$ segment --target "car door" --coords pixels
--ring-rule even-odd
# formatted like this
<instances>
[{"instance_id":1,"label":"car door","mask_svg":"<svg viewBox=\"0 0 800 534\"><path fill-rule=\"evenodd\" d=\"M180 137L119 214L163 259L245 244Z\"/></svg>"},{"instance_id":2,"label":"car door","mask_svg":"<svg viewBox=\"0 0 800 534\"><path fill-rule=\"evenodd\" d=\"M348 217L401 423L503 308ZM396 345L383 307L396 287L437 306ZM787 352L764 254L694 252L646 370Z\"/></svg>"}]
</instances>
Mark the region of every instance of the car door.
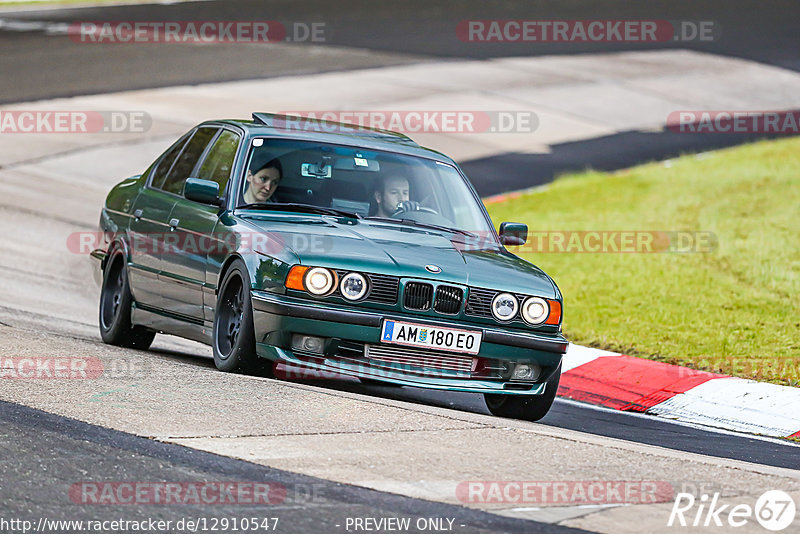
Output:
<instances>
[{"instance_id":1,"label":"car door","mask_svg":"<svg viewBox=\"0 0 800 534\"><path fill-rule=\"evenodd\" d=\"M218 127L200 127L195 132L178 158L166 178L163 189L175 199L168 220L168 234L165 238L165 244L162 260L160 276L162 283L165 308L185 320L198 323L203 321L203 299L202 290L205 279L205 259L207 254L200 249L206 246L201 236L211 233L217 214L218 208L214 206L206 206L186 200L183 196L183 190L186 180L195 174L203 155L219 131Z\"/></svg>"},{"instance_id":2,"label":"car door","mask_svg":"<svg viewBox=\"0 0 800 534\"><path fill-rule=\"evenodd\" d=\"M129 234L130 256L128 275L132 294L137 304L158 308L164 308L163 289L159 276L162 266L163 237L168 234L168 227L169 216L177 200L175 196L162 190L164 182L171 169L193 132L189 132L176 142L160 156L135 201L128 229Z\"/></svg>"},{"instance_id":3,"label":"car door","mask_svg":"<svg viewBox=\"0 0 800 534\"><path fill-rule=\"evenodd\" d=\"M203 204L182 198L174 206L170 219L177 222L176 233L180 242L184 244L178 254L164 257L164 269L177 279L191 281L193 289L201 294L191 294L191 307L192 317L196 319L204 319L210 322L213 318L215 300L213 296L214 287L207 282L207 268L210 254L215 257L227 247L214 233L220 211L220 206ZM225 196L241 138L239 134L231 130L221 129L211 143L192 177L217 182L221 196ZM182 304L189 312L188 302Z\"/></svg>"},{"instance_id":4,"label":"car door","mask_svg":"<svg viewBox=\"0 0 800 534\"><path fill-rule=\"evenodd\" d=\"M220 209L212 206L204 206L213 211L213 221L211 216L200 221L201 228L197 227L195 221L187 221L186 226L188 230L198 233L200 230L212 233L212 238L209 242L209 247L205 251L205 260L202 267L204 280L203 295L204 319L212 323L215 311L216 299L215 293L217 277L210 274L219 272L220 264L235 248L233 237L227 230L220 230L221 226L219 218ZM234 193L231 189L232 180L232 174L243 137L237 132L227 129L223 129L215 140L213 146L207 153L197 173L198 178L216 182L219 186L220 196L225 198ZM213 223L211 227L207 225Z\"/></svg>"}]
</instances>

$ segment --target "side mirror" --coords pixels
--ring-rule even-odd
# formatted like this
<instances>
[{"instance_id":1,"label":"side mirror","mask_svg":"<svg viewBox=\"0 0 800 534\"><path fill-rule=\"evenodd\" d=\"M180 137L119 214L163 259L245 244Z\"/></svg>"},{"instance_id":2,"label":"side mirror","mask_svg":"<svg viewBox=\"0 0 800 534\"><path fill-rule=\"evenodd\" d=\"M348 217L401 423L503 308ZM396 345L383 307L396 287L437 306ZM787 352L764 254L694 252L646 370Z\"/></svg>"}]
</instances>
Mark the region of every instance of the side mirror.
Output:
<instances>
[{"instance_id":1,"label":"side mirror","mask_svg":"<svg viewBox=\"0 0 800 534\"><path fill-rule=\"evenodd\" d=\"M219 190L219 184L213 181L194 178L188 178L185 184L184 191L184 197L189 200L205 204L220 205Z\"/></svg>"},{"instance_id":2,"label":"side mirror","mask_svg":"<svg viewBox=\"0 0 800 534\"><path fill-rule=\"evenodd\" d=\"M525 244L527 240L528 229L527 224L510 222L503 222L500 226L499 234L502 245L515 246L520 246Z\"/></svg>"}]
</instances>

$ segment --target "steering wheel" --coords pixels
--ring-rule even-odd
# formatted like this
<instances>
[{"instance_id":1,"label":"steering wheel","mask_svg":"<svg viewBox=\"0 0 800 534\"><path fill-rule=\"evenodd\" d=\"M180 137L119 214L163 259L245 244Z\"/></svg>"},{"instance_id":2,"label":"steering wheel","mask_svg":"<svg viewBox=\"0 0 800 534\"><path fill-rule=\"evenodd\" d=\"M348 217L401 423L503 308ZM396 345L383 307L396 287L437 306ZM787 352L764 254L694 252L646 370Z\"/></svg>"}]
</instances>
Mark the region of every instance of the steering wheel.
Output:
<instances>
[{"instance_id":1,"label":"steering wheel","mask_svg":"<svg viewBox=\"0 0 800 534\"><path fill-rule=\"evenodd\" d=\"M419 202L409 200L398 203L397 208L392 215L392 218L402 213L414 211L417 211L438 215L440 214L436 211L427 207L421 206Z\"/></svg>"}]
</instances>

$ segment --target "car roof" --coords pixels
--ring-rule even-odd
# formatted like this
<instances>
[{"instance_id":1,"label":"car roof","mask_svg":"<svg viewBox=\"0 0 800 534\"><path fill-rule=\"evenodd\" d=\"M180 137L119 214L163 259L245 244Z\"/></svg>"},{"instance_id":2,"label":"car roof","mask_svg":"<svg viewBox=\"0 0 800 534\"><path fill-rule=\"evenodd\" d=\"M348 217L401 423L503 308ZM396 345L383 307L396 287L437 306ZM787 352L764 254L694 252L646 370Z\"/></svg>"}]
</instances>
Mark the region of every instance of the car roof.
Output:
<instances>
[{"instance_id":1,"label":"car roof","mask_svg":"<svg viewBox=\"0 0 800 534\"><path fill-rule=\"evenodd\" d=\"M268 113L253 112L253 120L223 120L209 121L203 124L221 123L236 126L246 131L250 137L265 136L299 140L351 145L368 149L389 151L408 155L424 157L456 166L452 159L437 151L419 145L406 135L391 131L338 122ZM283 126L287 122L292 122L292 127ZM340 131L319 131L323 129Z\"/></svg>"}]
</instances>

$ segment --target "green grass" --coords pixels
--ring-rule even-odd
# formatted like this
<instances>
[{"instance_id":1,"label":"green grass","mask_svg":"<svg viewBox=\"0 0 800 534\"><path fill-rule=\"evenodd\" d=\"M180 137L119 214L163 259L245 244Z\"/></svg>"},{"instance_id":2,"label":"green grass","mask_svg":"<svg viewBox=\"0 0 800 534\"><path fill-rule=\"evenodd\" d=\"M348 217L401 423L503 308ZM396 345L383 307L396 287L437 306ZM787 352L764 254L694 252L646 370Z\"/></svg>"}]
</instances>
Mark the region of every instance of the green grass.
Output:
<instances>
[{"instance_id":1,"label":"green grass","mask_svg":"<svg viewBox=\"0 0 800 534\"><path fill-rule=\"evenodd\" d=\"M789 385L800 386L800 137L753 144L696 156L690 155L665 163L653 163L614 173L587 172L562 177L545 188L487 206L494 221L525 221L531 230L684 230L713 232L718 237L718 248L712 253L550 253L518 252L553 276L563 293L565 302L564 329L568 338L574 342L695 368Z\"/></svg>"}]
</instances>

